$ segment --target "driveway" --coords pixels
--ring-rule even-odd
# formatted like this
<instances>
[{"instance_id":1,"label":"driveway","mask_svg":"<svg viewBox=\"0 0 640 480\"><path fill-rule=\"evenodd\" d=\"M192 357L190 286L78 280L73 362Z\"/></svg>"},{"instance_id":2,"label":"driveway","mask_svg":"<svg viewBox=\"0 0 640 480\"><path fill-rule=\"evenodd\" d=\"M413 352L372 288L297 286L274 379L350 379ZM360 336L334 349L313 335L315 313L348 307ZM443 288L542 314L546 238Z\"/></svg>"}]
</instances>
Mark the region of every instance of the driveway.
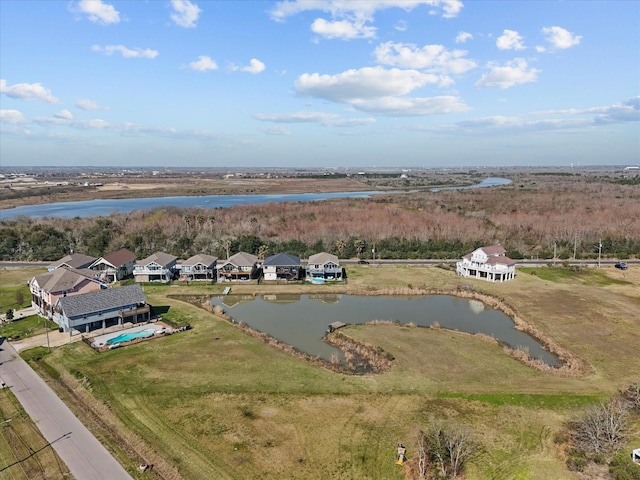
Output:
<instances>
[{"instance_id":1,"label":"driveway","mask_svg":"<svg viewBox=\"0 0 640 480\"><path fill-rule=\"evenodd\" d=\"M132 480L132 478L107 450L75 416L70 410L18 354L12 345L7 341L0 343L0 377L21 403L24 409L38 427L44 437L51 445L65 463L76 480Z\"/></svg>"}]
</instances>

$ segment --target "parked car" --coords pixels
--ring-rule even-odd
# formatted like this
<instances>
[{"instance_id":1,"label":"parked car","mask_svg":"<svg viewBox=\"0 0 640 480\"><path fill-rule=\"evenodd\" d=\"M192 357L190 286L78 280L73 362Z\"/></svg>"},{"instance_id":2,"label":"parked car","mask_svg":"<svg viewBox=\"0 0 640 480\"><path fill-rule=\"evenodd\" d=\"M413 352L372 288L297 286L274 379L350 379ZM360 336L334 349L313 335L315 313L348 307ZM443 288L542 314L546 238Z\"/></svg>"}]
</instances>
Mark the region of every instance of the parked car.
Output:
<instances>
[{"instance_id":1,"label":"parked car","mask_svg":"<svg viewBox=\"0 0 640 480\"><path fill-rule=\"evenodd\" d=\"M356 262L361 265L367 265L370 263L367 260L361 259Z\"/></svg>"},{"instance_id":2,"label":"parked car","mask_svg":"<svg viewBox=\"0 0 640 480\"><path fill-rule=\"evenodd\" d=\"M615 267L622 270L626 270L628 267L628 266L626 262L620 262L622 261L615 263Z\"/></svg>"}]
</instances>

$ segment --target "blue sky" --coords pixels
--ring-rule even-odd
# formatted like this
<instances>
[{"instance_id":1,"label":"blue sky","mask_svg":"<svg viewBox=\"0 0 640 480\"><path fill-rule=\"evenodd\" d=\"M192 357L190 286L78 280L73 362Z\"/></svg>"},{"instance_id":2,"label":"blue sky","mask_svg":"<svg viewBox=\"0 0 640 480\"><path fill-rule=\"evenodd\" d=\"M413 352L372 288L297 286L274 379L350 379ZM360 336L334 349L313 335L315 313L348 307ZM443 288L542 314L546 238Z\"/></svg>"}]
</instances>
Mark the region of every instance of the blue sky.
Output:
<instances>
[{"instance_id":1,"label":"blue sky","mask_svg":"<svg viewBox=\"0 0 640 480\"><path fill-rule=\"evenodd\" d=\"M629 165L640 163L640 1L451 0L315 0L274 2L241 0L81 0L61 1L1 0L0 11L0 166L101 166L322 167L384 167Z\"/></svg>"}]
</instances>

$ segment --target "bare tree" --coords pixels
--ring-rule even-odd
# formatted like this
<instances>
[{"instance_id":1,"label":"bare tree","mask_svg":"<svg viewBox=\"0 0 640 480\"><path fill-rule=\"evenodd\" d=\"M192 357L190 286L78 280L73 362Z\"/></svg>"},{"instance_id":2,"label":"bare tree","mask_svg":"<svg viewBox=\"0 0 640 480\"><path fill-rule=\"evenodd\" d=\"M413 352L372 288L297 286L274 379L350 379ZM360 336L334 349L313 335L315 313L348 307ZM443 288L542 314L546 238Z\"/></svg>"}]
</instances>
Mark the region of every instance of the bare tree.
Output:
<instances>
[{"instance_id":1,"label":"bare tree","mask_svg":"<svg viewBox=\"0 0 640 480\"><path fill-rule=\"evenodd\" d=\"M432 419L427 431L419 430L417 438L418 468L421 478L426 478L430 463L438 472L439 478L456 478L463 472L466 461L478 452L479 446L472 431L465 427L454 424L446 424L442 421Z\"/></svg>"},{"instance_id":2,"label":"bare tree","mask_svg":"<svg viewBox=\"0 0 640 480\"><path fill-rule=\"evenodd\" d=\"M603 403L589 407L582 417L575 419L572 426L574 442L577 447L589 453L604 454L615 453L623 446L627 436L629 403L620 398L614 398L607 403Z\"/></svg>"}]
</instances>

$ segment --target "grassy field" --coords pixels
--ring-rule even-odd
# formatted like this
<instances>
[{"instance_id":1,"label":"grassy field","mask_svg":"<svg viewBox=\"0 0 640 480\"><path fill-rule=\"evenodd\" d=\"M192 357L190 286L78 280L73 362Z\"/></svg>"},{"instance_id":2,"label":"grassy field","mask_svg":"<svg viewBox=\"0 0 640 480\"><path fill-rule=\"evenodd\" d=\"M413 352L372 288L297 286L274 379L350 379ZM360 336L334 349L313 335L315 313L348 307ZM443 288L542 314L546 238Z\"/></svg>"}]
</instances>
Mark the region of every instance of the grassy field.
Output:
<instances>
[{"instance_id":1,"label":"grassy field","mask_svg":"<svg viewBox=\"0 0 640 480\"><path fill-rule=\"evenodd\" d=\"M174 479L402 479L404 469L394 464L396 442L405 443L410 460L415 452L414 432L435 418L467 425L475 431L484 449L470 464L467 474L468 479L577 479L577 475L567 470L553 438L565 421L586 405L605 399L640 378L631 368L640 364L640 268L622 272L611 267L599 269L544 268L520 270L515 281L498 284L462 279L449 270L435 267L377 267L373 265L350 267L347 286L314 286L234 285L233 293L293 292L396 293L417 293L422 289L475 291L496 298L545 336L589 365L587 372L576 376L555 375L530 368L506 354L498 344L476 336L435 328L430 329L386 324L348 327L341 331L361 341L379 347L395 356L392 369L383 375L348 376L320 368L275 349L247 335L228 322L173 296L216 294L223 287L183 285L144 287L149 301L174 322L189 321L193 330L97 355L82 342L55 349L48 355L40 351L34 363L132 472L141 461L155 465L147 478Z\"/></svg>"},{"instance_id":2,"label":"grassy field","mask_svg":"<svg viewBox=\"0 0 640 480\"><path fill-rule=\"evenodd\" d=\"M67 468L40 433L37 427L26 414L9 388L0 389L0 478L7 480L20 480L73 479Z\"/></svg>"}]
</instances>

